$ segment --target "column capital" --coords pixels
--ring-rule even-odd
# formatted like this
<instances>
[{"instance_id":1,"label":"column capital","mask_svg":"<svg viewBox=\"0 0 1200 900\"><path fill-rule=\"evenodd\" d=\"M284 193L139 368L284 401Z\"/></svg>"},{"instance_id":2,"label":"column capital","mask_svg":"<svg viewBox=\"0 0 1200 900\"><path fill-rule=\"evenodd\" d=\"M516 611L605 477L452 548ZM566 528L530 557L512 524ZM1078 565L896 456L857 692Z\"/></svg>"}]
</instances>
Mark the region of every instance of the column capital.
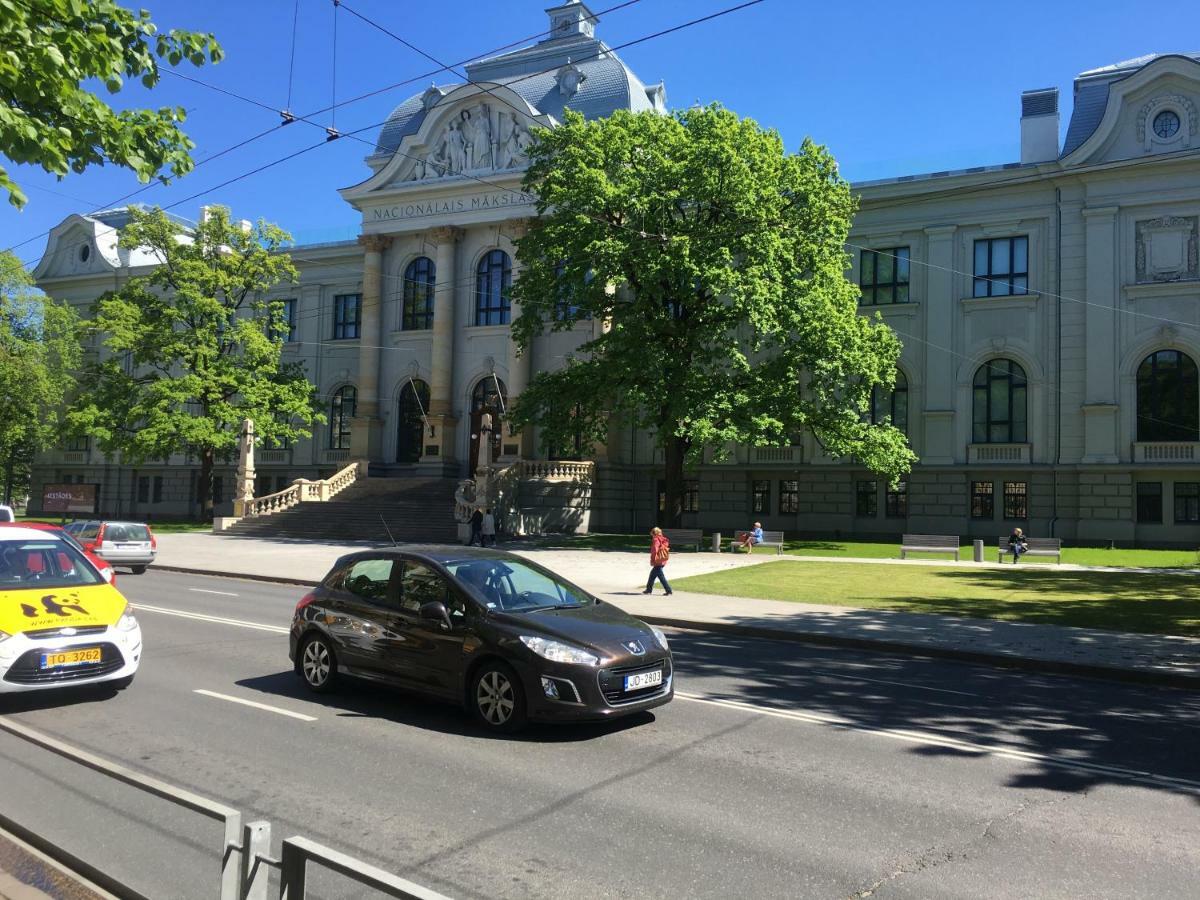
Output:
<instances>
[{"instance_id":1,"label":"column capital","mask_svg":"<svg viewBox=\"0 0 1200 900\"><path fill-rule=\"evenodd\" d=\"M439 244L451 243L461 240L464 234L463 229L455 226L439 226L429 230L428 234L433 241Z\"/></svg>"},{"instance_id":2,"label":"column capital","mask_svg":"<svg viewBox=\"0 0 1200 900\"><path fill-rule=\"evenodd\" d=\"M358 243L362 246L369 252L382 252L388 248L393 240L390 235L376 234L360 234L357 239Z\"/></svg>"},{"instance_id":3,"label":"column capital","mask_svg":"<svg viewBox=\"0 0 1200 900\"><path fill-rule=\"evenodd\" d=\"M504 224L504 229L508 234L511 240L515 240L525 236L531 228L533 221L531 217L526 217L510 220Z\"/></svg>"},{"instance_id":4,"label":"column capital","mask_svg":"<svg viewBox=\"0 0 1200 900\"><path fill-rule=\"evenodd\" d=\"M1102 221L1105 219L1113 219L1120 212L1120 206L1115 206L1095 207L1086 207L1081 210L1082 216L1086 219L1096 219Z\"/></svg>"}]
</instances>

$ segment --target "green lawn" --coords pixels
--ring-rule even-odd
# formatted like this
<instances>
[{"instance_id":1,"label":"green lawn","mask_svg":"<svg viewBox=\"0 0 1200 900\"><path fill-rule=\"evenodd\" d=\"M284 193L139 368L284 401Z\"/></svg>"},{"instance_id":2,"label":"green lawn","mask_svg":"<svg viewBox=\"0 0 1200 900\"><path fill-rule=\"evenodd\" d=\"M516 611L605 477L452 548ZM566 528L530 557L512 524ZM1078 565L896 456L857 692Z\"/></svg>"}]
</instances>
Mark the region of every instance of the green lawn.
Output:
<instances>
[{"instance_id":1,"label":"green lawn","mask_svg":"<svg viewBox=\"0 0 1200 900\"><path fill-rule=\"evenodd\" d=\"M1062 563L1095 566L1165 568L1200 568L1200 554L1195 550L1112 549L1093 547L1063 547ZM793 555L900 559L899 543L860 542L825 540L796 540L785 542L784 552ZM960 548L960 559L970 561L973 557L973 546L968 542ZM1040 557L1024 557L1021 565L1055 562L1053 558ZM996 546L993 542L985 546L985 561L996 562ZM910 554L909 558L951 559L948 553L935 554ZM775 548L761 548L758 553L773 553Z\"/></svg>"},{"instance_id":2,"label":"green lawn","mask_svg":"<svg viewBox=\"0 0 1200 900\"><path fill-rule=\"evenodd\" d=\"M212 528L212 522L150 522L150 527L155 534L173 533L200 532L209 532ZM43 522L60 525L63 521L61 517L47 516L33 516L17 515L16 522ZM67 522L72 520L68 517Z\"/></svg>"},{"instance_id":3,"label":"green lawn","mask_svg":"<svg viewBox=\"0 0 1200 900\"><path fill-rule=\"evenodd\" d=\"M996 569L815 562L803 563L783 561L672 580L678 590L753 598L956 615L1088 627L1119 631L1200 636L1200 579L1186 574L1121 573L1053 570L1024 568Z\"/></svg>"}]
</instances>

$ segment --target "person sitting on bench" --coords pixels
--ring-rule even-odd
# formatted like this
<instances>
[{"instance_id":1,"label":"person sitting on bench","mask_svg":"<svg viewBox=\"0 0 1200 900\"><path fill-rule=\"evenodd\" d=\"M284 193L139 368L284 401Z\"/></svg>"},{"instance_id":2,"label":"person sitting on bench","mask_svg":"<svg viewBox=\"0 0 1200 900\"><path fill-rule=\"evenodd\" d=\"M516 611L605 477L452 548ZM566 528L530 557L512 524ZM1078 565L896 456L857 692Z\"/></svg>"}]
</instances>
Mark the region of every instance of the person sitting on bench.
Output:
<instances>
[{"instance_id":1,"label":"person sitting on bench","mask_svg":"<svg viewBox=\"0 0 1200 900\"><path fill-rule=\"evenodd\" d=\"M1017 526L1010 535L1009 540L1009 549L1013 557L1013 564L1017 563L1021 554L1025 553L1028 549L1027 540L1021 528Z\"/></svg>"},{"instance_id":2,"label":"person sitting on bench","mask_svg":"<svg viewBox=\"0 0 1200 900\"><path fill-rule=\"evenodd\" d=\"M738 546L744 549L748 552L752 552L753 546L762 543L764 538L763 531L760 522L755 522L752 530L744 534L743 538L734 548L735 553Z\"/></svg>"}]
</instances>

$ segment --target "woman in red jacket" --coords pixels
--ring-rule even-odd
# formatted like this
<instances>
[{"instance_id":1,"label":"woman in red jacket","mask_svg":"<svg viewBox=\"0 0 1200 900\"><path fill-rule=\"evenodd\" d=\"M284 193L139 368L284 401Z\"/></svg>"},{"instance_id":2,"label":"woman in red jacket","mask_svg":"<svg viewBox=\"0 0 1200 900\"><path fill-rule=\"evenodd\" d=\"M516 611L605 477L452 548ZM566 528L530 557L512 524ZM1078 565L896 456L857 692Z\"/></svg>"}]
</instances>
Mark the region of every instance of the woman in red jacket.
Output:
<instances>
[{"instance_id":1,"label":"woman in red jacket","mask_svg":"<svg viewBox=\"0 0 1200 900\"><path fill-rule=\"evenodd\" d=\"M663 569L669 558L670 543L658 526L651 529L651 546L650 559L651 569L644 594L652 594L654 582L656 578L661 582L667 596L673 593L670 585L665 576Z\"/></svg>"}]
</instances>

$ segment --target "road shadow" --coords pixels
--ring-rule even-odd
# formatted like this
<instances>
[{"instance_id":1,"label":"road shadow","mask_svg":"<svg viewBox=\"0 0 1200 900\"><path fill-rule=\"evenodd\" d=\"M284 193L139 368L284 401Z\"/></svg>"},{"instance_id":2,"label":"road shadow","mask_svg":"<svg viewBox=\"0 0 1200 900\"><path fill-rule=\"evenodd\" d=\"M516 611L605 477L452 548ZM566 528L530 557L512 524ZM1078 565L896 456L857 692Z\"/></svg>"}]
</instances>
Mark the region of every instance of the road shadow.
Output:
<instances>
[{"instance_id":1,"label":"road shadow","mask_svg":"<svg viewBox=\"0 0 1200 900\"><path fill-rule=\"evenodd\" d=\"M707 697L828 715L854 727L931 733L974 745L962 748L909 744L907 751L915 755L990 759L990 748L1022 750L1040 757L1014 763L1018 769L1007 782L1011 787L1083 791L1099 785L1130 783L1120 772L1062 767L1064 762L1152 773L1179 781L1138 781L1141 787L1188 796L1200 806L1200 755L1194 751L1200 734L1200 694L1174 688L1121 684L1102 680L1016 671L958 662L705 632L672 632L671 645L676 656L677 690ZM861 610L856 617L859 624L871 624L872 610ZM987 630L987 624L963 623L963 631ZM873 624L885 634L888 621L880 615ZM946 624L952 635L957 625Z\"/></svg>"},{"instance_id":2,"label":"road shadow","mask_svg":"<svg viewBox=\"0 0 1200 900\"><path fill-rule=\"evenodd\" d=\"M293 671L289 669L275 673L238 680L237 685L267 695L320 704L337 717L377 719L451 736L519 743L568 743L588 741L651 724L657 720L652 712L641 712L606 721L581 723L532 723L515 735L492 734L476 724L462 707L383 685L343 678L336 689L327 694L314 694Z\"/></svg>"}]
</instances>

